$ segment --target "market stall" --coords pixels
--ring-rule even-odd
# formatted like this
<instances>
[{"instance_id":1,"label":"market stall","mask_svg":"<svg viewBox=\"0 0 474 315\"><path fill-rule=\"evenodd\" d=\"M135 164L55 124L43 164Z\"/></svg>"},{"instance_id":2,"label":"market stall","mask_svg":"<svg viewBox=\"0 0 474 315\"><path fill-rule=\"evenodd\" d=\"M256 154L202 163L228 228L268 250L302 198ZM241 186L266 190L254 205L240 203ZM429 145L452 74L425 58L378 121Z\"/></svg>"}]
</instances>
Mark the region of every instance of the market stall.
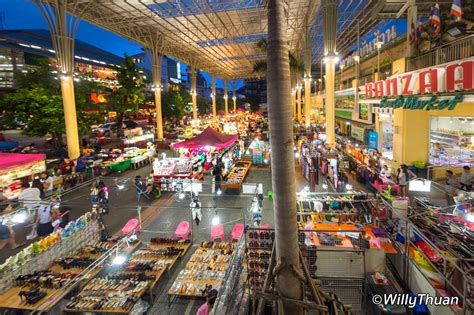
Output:
<instances>
[{"instance_id":1,"label":"market stall","mask_svg":"<svg viewBox=\"0 0 474 315\"><path fill-rule=\"evenodd\" d=\"M168 292L170 303L177 298L205 298L205 292L211 288L219 290L221 283L223 282L226 271L233 254L235 243L219 242L208 242L206 241L201 243L191 257L184 269L182 269Z\"/></svg>"},{"instance_id":2,"label":"market stall","mask_svg":"<svg viewBox=\"0 0 474 315\"><path fill-rule=\"evenodd\" d=\"M173 192L183 190L184 186L184 183L191 179L196 175L193 170L198 168L198 166L201 162L201 159L197 158L169 158L164 155L159 159L155 159L153 166L154 182L155 186L160 187L161 192Z\"/></svg>"},{"instance_id":3,"label":"market stall","mask_svg":"<svg viewBox=\"0 0 474 315\"><path fill-rule=\"evenodd\" d=\"M82 248L98 242L99 238L99 226L95 219L95 215L89 212L74 221L70 222L64 229L58 228L56 232L41 240L33 243L16 255L9 258L0 267L0 309L6 309L48 312L80 283L86 283L90 278L86 277L82 278L82 272L94 263L95 259L82 256ZM100 271L101 265L96 265L87 272L93 276Z\"/></svg>"},{"instance_id":4,"label":"market stall","mask_svg":"<svg viewBox=\"0 0 474 315\"><path fill-rule=\"evenodd\" d=\"M12 199L16 197L21 191L21 180L27 178L30 182L33 175L46 171L45 154L28 154L6 153L0 153L0 186L7 198Z\"/></svg>"},{"instance_id":5,"label":"market stall","mask_svg":"<svg viewBox=\"0 0 474 315\"><path fill-rule=\"evenodd\" d=\"M238 161L231 167L226 176L224 180L221 184L222 189L230 189L241 190L243 184L252 164L251 162L247 161Z\"/></svg>"}]
</instances>

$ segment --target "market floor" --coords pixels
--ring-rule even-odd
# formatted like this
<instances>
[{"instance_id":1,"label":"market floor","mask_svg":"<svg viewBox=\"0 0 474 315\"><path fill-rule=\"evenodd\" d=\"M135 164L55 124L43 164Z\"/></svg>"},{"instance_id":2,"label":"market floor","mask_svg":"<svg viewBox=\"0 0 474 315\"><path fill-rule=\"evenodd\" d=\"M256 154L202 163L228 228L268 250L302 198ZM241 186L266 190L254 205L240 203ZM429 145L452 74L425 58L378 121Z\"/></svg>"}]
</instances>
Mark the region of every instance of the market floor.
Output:
<instances>
[{"instance_id":1,"label":"market floor","mask_svg":"<svg viewBox=\"0 0 474 315\"><path fill-rule=\"evenodd\" d=\"M199 197L202 204L202 220L198 226L192 221L189 196L180 201L174 193L164 193L160 199L153 201L143 199L137 202L136 193L133 181L136 175L145 176L151 172L151 166L149 165L137 170L130 170L118 175L103 178L109 189L110 213L104 217L109 233L114 234L120 231L128 220L137 216L140 207L143 232L139 237L146 242L157 236L172 237L178 223L182 221L190 221L193 225L193 247L183 258L159 283L155 293L156 298L148 314L194 314L203 301L199 300L179 299L170 305L167 293L178 273L184 266L200 242L209 239L212 218L217 215L224 226L226 237L230 235L231 230L236 223L242 223L253 225L251 215L247 210L251 203L254 194L234 193L228 191L218 197L214 192L210 175L205 177ZM91 183L63 195L63 203L71 208L70 218L75 219L90 209L89 195ZM271 173L269 167L252 166L245 181L247 185L262 183L265 195L272 190ZM272 228L274 220L273 214L272 199L265 197L263 209L262 224L268 223ZM297 190L301 191L308 183L300 171L300 167L296 165L296 182ZM18 241L23 241L31 229L31 227L16 228ZM4 249L0 256L3 260L15 253L10 250ZM322 184L326 183L322 177L316 191L328 191L322 188ZM364 188L351 180L355 189Z\"/></svg>"}]
</instances>

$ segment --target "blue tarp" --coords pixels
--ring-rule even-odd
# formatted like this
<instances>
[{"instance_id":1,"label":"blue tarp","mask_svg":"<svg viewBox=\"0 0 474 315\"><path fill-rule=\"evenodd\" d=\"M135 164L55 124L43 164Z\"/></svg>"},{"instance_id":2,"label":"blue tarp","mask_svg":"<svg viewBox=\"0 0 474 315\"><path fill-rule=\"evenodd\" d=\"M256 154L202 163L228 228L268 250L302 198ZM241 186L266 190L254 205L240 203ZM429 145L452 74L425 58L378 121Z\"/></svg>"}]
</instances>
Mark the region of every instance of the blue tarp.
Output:
<instances>
[{"instance_id":1,"label":"blue tarp","mask_svg":"<svg viewBox=\"0 0 474 315\"><path fill-rule=\"evenodd\" d=\"M12 149L18 147L19 143L15 141L0 141L0 151L3 151Z\"/></svg>"}]
</instances>

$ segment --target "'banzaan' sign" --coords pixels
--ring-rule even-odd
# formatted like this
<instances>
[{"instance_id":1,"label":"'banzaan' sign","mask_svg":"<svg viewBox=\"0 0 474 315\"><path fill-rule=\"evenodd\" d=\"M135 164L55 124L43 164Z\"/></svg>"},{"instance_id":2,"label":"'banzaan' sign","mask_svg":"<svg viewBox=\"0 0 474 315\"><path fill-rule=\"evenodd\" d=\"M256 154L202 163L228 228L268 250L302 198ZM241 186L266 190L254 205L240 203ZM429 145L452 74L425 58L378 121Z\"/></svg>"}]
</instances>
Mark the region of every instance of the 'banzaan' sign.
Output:
<instances>
[{"instance_id":1,"label":"'banzaan' sign","mask_svg":"<svg viewBox=\"0 0 474 315\"><path fill-rule=\"evenodd\" d=\"M401 95L410 96L416 94L431 94L460 91L466 91L474 89L473 77L474 69L474 59L473 58L444 65L401 74L390 78L372 83L366 83L365 88L366 98L396 97Z\"/></svg>"}]
</instances>

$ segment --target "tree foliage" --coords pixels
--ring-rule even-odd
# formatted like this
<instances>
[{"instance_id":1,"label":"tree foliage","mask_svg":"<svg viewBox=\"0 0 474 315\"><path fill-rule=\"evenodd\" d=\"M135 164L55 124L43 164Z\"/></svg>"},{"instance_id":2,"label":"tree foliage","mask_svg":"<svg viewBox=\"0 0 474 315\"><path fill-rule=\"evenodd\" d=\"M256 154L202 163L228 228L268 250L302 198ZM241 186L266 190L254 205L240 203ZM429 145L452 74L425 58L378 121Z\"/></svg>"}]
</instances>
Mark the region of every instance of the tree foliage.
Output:
<instances>
[{"instance_id":1,"label":"tree foliage","mask_svg":"<svg viewBox=\"0 0 474 315\"><path fill-rule=\"evenodd\" d=\"M176 91L170 90L166 90L161 93L162 109L162 113L164 117L170 118L172 117L180 119L183 117L185 110L186 103L183 100L183 94Z\"/></svg>"},{"instance_id":2,"label":"tree foliage","mask_svg":"<svg viewBox=\"0 0 474 315\"><path fill-rule=\"evenodd\" d=\"M197 105L199 114L202 115L206 114L212 111L212 103L209 103L205 97L201 95L198 95L197 98Z\"/></svg>"},{"instance_id":3,"label":"tree foliage","mask_svg":"<svg viewBox=\"0 0 474 315\"><path fill-rule=\"evenodd\" d=\"M18 89L12 93L5 94L0 101L0 110L4 111L4 115L0 121L0 124L14 129L20 122L26 124L26 126L22 133L28 135L41 137L47 135L51 135L55 144L59 145L63 143L62 137L65 133L65 125L64 114L60 84L48 63L47 59L39 59L37 69L25 74L21 73L16 74L16 78L18 83ZM76 88L75 96L77 112L78 128L81 135L90 132L90 126L100 122L101 117L98 114L82 112L89 99L89 94L92 90L82 88L86 83L82 81L75 84ZM86 84L91 88L91 84Z\"/></svg>"},{"instance_id":4,"label":"tree foliage","mask_svg":"<svg viewBox=\"0 0 474 315\"><path fill-rule=\"evenodd\" d=\"M293 74L303 74L304 70L304 64L298 60L298 58L289 51L289 58L290 72ZM260 60L254 63L253 72L257 74L262 77L266 76L267 66L267 60ZM266 53L268 48L268 41L265 39L261 39L256 45L261 51Z\"/></svg>"},{"instance_id":5,"label":"tree foliage","mask_svg":"<svg viewBox=\"0 0 474 315\"><path fill-rule=\"evenodd\" d=\"M135 112L139 104L145 101L145 96L143 92L145 87L139 68L135 64L133 59L126 54L122 65L117 70L117 79L119 87L110 95L108 105L109 103L109 108L117 113L117 120L116 118L117 133L118 137L123 137L123 129L121 128L125 113L128 111Z\"/></svg>"}]
</instances>

